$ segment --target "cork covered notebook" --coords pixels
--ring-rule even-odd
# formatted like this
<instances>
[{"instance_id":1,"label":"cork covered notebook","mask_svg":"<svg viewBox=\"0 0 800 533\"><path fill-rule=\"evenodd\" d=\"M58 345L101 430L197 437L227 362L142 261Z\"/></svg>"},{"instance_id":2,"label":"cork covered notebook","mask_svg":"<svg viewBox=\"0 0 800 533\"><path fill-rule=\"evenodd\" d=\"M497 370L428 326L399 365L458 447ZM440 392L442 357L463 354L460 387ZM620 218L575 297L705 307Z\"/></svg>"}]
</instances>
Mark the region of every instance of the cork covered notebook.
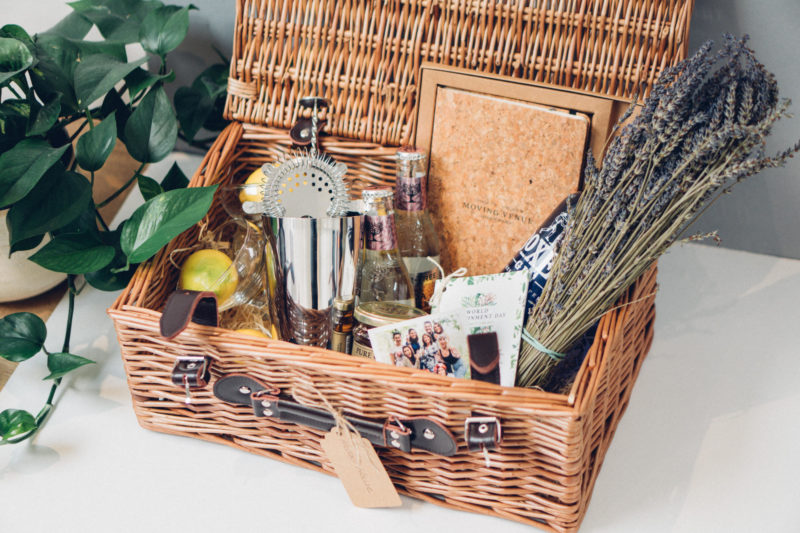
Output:
<instances>
[{"instance_id":1,"label":"cork covered notebook","mask_svg":"<svg viewBox=\"0 0 800 533\"><path fill-rule=\"evenodd\" d=\"M587 115L534 104L520 100L440 86L436 90L430 148L429 206L443 243L442 260L447 272L465 266L471 276L500 272L553 209L569 194L578 188L591 122Z\"/></svg>"}]
</instances>

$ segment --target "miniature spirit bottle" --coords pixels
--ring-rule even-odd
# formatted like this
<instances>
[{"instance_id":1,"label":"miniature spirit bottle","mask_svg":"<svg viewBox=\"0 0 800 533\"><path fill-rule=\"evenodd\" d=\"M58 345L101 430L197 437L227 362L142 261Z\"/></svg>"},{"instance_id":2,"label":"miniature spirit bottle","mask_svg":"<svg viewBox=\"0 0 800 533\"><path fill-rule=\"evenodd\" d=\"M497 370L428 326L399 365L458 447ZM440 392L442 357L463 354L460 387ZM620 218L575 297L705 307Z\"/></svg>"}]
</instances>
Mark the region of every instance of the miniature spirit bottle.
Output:
<instances>
[{"instance_id":1,"label":"miniature spirit bottle","mask_svg":"<svg viewBox=\"0 0 800 533\"><path fill-rule=\"evenodd\" d=\"M365 215L364 234L364 242L359 261L359 279L357 289L357 303L376 301L391 301L414 306L414 294L410 279L399 252L395 223L395 215L392 203L392 190L388 187L365 189L362 194Z\"/></svg>"},{"instance_id":2,"label":"miniature spirit bottle","mask_svg":"<svg viewBox=\"0 0 800 533\"><path fill-rule=\"evenodd\" d=\"M442 276L435 263L427 258L431 257L438 263L440 259L440 243L429 214L426 209L427 199L427 186L426 157L424 152L414 147L403 147L397 151L397 165L395 198L397 229L399 249L414 288L414 306L430 313L430 299L433 293L435 281Z\"/></svg>"},{"instance_id":3,"label":"miniature spirit bottle","mask_svg":"<svg viewBox=\"0 0 800 533\"><path fill-rule=\"evenodd\" d=\"M331 317L331 330L330 349L339 352L349 354L352 348L352 335L353 323L354 301L335 298L333 304L333 311Z\"/></svg>"}]
</instances>

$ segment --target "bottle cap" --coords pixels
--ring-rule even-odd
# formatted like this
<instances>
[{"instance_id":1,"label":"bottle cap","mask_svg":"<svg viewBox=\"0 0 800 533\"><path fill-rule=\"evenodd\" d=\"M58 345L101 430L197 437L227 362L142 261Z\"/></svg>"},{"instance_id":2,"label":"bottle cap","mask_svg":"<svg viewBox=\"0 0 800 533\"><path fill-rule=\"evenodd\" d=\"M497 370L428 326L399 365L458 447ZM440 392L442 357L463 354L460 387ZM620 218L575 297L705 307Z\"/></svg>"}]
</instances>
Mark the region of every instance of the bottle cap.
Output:
<instances>
[{"instance_id":1,"label":"bottle cap","mask_svg":"<svg viewBox=\"0 0 800 533\"><path fill-rule=\"evenodd\" d=\"M362 191L362 199L365 201L369 201L377 199L389 198L393 196L393 192L392 188L388 187L370 187L372 188L367 188Z\"/></svg>"},{"instance_id":2,"label":"bottle cap","mask_svg":"<svg viewBox=\"0 0 800 533\"><path fill-rule=\"evenodd\" d=\"M407 145L398 149L396 156L398 160L402 162L406 162L424 160L426 157L426 152L414 146Z\"/></svg>"},{"instance_id":3,"label":"bottle cap","mask_svg":"<svg viewBox=\"0 0 800 533\"><path fill-rule=\"evenodd\" d=\"M344 311L353 310L354 301L353 299L347 300L342 300L335 297L333 304L334 309Z\"/></svg>"},{"instance_id":4,"label":"bottle cap","mask_svg":"<svg viewBox=\"0 0 800 533\"><path fill-rule=\"evenodd\" d=\"M414 307L407 305L389 301L383 301L379 302L364 302L359 304L354 311L354 318L359 322L368 326L375 327L394 323L426 315L426 313Z\"/></svg>"}]
</instances>

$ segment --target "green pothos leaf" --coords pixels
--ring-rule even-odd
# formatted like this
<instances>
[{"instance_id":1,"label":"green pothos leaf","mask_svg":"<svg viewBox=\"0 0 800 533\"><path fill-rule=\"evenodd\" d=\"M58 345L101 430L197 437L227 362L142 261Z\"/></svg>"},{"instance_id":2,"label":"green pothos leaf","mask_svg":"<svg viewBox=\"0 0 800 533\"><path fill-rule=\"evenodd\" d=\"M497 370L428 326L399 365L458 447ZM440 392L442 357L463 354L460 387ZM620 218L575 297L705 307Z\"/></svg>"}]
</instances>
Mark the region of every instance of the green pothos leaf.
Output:
<instances>
[{"instance_id":1,"label":"green pothos leaf","mask_svg":"<svg viewBox=\"0 0 800 533\"><path fill-rule=\"evenodd\" d=\"M49 354L47 363L50 374L42 379L46 380L57 379L78 368L95 362L91 360L74 354L63 352L58 353L53 353Z\"/></svg>"},{"instance_id":2,"label":"green pothos leaf","mask_svg":"<svg viewBox=\"0 0 800 533\"><path fill-rule=\"evenodd\" d=\"M25 312L21 312L8 315L0 320L0 356L12 362L20 362L29 359L41 350L47 335L47 330L43 321L36 314Z\"/></svg>"},{"instance_id":3,"label":"green pothos leaf","mask_svg":"<svg viewBox=\"0 0 800 533\"><path fill-rule=\"evenodd\" d=\"M36 420L28 411L13 409L8 409L0 412L0 437L3 439L0 442L5 443L11 441L15 438L29 433L37 428Z\"/></svg>"}]
</instances>

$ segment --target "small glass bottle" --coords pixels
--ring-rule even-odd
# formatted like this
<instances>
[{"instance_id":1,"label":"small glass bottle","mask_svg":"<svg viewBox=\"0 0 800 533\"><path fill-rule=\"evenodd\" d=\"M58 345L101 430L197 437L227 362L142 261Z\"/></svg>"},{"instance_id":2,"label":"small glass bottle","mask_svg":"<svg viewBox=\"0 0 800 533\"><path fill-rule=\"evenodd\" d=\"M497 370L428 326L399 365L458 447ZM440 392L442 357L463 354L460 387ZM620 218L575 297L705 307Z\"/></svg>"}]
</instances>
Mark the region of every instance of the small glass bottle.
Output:
<instances>
[{"instance_id":1,"label":"small glass bottle","mask_svg":"<svg viewBox=\"0 0 800 533\"><path fill-rule=\"evenodd\" d=\"M436 280L442 278L439 269L429 256L438 263L440 259L440 242L427 209L427 187L426 156L424 152L414 147L405 146L397 151L397 165L395 197L397 233L400 252L414 288L415 307L430 313L430 301Z\"/></svg>"},{"instance_id":2,"label":"small glass bottle","mask_svg":"<svg viewBox=\"0 0 800 533\"><path fill-rule=\"evenodd\" d=\"M356 296L357 305L363 302L384 301L396 302L412 306L414 305L414 294L412 285L398 249L394 212L392 202L392 190L388 187L366 188L362 194L365 212L364 235L364 245L361 251L359 263L359 277Z\"/></svg>"},{"instance_id":3,"label":"small glass bottle","mask_svg":"<svg viewBox=\"0 0 800 533\"><path fill-rule=\"evenodd\" d=\"M334 299L332 316L330 349L336 351L343 353L350 354L352 347L352 334L353 324L354 300L342 300L337 298Z\"/></svg>"}]
</instances>

